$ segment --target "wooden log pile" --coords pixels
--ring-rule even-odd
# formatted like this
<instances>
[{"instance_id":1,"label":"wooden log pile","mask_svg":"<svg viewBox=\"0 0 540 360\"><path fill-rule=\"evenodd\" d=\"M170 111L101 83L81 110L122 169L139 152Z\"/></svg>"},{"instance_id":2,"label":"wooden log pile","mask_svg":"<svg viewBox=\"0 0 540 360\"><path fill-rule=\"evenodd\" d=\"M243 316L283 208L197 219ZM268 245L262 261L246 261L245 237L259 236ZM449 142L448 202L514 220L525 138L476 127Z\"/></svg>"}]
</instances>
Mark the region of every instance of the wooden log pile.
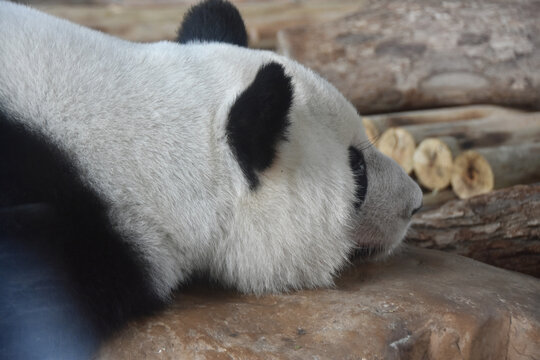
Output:
<instances>
[{"instance_id":1,"label":"wooden log pile","mask_svg":"<svg viewBox=\"0 0 540 360\"><path fill-rule=\"evenodd\" d=\"M414 217L407 241L418 246L443 250L470 257L486 263L540 277L540 114L514 110L495 106L466 106L453 108L384 114L362 118L369 137L374 141L378 149L394 159L417 180L424 190L424 210Z\"/></svg>"},{"instance_id":2,"label":"wooden log pile","mask_svg":"<svg viewBox=\"0 0 540 360\"><path fill-rule=\"evenodd\" d=\"M518 184L526 184L540 181L540 113L531 113L492 106L467 106L455 108L387 114L362 118L369 137L374 141L379 150L392 158L402 166L408 174L412 174L427 192L434 191L439 192L450 186L455 194L462 199ZM438 202L430 199L431 204ZM448 199L448 195L439 199Z\"/></svg>"}]
</instances>

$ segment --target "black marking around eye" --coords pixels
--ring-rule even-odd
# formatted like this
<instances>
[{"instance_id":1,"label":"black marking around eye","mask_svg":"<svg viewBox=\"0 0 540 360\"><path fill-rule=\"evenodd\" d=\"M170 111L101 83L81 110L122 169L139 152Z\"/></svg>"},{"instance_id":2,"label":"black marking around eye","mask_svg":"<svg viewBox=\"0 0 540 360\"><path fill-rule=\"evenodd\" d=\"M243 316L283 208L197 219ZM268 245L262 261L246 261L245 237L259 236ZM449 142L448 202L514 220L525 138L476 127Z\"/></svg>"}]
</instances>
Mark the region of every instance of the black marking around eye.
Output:
<instances>
[{"instance_id":1,"label":"black marking around eye","mask_svg":"<svg viewBox=\"0 0 540 360\"><path fill-rule=\"evenodd\" d=\"M348 147L349 154L349 160L350 164L353 174L356 188L355 191L355 200L354 204L356 211L360 208L366 197L368 183L366 166L363 154L356 148L352 146Z\"/></svg>"}]
</instances>

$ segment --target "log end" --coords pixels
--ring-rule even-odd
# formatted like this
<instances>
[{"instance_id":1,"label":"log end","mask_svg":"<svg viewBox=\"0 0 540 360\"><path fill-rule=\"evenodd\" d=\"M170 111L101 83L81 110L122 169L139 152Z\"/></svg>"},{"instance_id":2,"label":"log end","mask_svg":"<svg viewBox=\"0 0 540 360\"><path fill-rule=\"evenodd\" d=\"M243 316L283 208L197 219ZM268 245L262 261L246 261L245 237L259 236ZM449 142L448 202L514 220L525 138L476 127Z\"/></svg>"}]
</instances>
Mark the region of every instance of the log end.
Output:
<instances>
[{"instance_id":1,"label":"log end","mask_svg":"<svg viewBox=\"0 0 540 360\"><path fill-rule=\"evenodd\" d=\"M373 144L375 144L376 143L379 136L379 132L373 121L370 118L366 117L362 117L362 122L367 136L369 141Z\"/></svg>"},{"instance_id":2,"label":"log end","mask_svg":"<svg viewBox=\"0 0 540 360\"><path fill-rule=\"evenodd\" d=\"M494 189L494 177L492 169L488 161L479 153L473 150L470 150L463 153L456 157L452 170L451 183L454 191L459 198L464 199L489 192Z\"/></svg>"},{"instance_id":3,"label":"log end","mask_svg":"<svg viewBox=\"0 0 540 360\"><path fill-rule=\"evenodd\" d=\"M381 152L394 160L409 174L410 174L413 168L413 157L416 146L413 136L406 130L401 128L390 128L383 133L377 143L378 148Z\"/></svg>"},{"instance_id":4,"label":"log end","mask_svg":"<svg viewBox=\"0 0 540 360\"><path fill-rule=\"evenodd\" d=\"M442 140L434 138L425 138L419 145L413 155L413 168L418 180L422 186L430 190L440 190L445 188L449 185L452 172L453 160L452 153L450 149Z\"/></svg>"}]
</instances>

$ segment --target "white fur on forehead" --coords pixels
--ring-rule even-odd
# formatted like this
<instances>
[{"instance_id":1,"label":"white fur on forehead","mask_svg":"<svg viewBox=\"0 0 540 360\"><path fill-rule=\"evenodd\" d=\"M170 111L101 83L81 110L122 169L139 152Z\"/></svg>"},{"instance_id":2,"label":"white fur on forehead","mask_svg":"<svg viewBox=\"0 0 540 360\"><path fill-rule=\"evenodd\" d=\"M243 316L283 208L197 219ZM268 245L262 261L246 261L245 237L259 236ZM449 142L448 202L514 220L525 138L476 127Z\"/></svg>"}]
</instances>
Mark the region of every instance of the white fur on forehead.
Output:
<instances>
[{"instance_id":1,"label":"white fur on forehead","mask_svg":"<svg viewBox=\"0 0 540 360\"><path fill-rule=\"evenodd\" d=\"M293 80L295 84L295 107L292 115L299 115L295 120L303 122L324 124L329 130L337 136L337 140L343 144L365 143L367 138L358 114L356 110L335 87L319 76L312 71L295 62L290 61L286 61L285 66L288 72L293 75Z\"/></svg>"}]
</instances>

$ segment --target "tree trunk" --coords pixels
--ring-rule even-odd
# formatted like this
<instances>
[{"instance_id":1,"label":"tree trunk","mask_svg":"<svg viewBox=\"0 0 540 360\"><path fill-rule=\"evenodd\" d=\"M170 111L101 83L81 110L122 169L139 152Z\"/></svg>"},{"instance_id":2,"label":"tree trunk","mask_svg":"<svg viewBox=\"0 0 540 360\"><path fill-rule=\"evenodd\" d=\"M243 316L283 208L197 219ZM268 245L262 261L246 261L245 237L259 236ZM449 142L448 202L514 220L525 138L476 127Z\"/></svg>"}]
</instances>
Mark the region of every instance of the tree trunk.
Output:
<instances>
[{"instance_id":1,"label":"tree trunk","mask_svg":"<svg viewBox=\"0 0 540 360\"><path fill-rule=\"evenodd\" d=\"M456 122L463 121L481 119L496 116L502 117L515 116L526 113L520 110L490 105L472 105L468 106L464 106L424 110L400 112L372 115L367 117L379 134L392 127L398 127L414 125Z\"/></svg>"},{"instance_id":2,"label":"tree trunk","mask_svg":"<svg viewBox=\"0 0 540 360\"><path fill-rule=\"evenodd\" d=\"M426 0L404 1L382 1L373 1L356 13L327 23L288 29L278 32L278 50L320 73L340 90L357 108L362 114L370 114L404 110L473 104L497 104L540 109L540 44L537 37L540 32L540 8L534 0L507 1L497 0L469 1L464 0L447 2Z\"/></svg>"},{"instance_id":3,"label":"tree trunk","mask_svg":"<svg viewBox=\"0 0 540 360\"><path fill-rule=\"evenodd\" d=\"M473 258L486 263L504 268L521 272L540 277L540 182L532 185L520 185L464 200L457 200L449 202L439 208L422 212L413 218L412 225L407 238L407 242L423 247L443 250Z\"/></svg>"},{"instance_id":4,"label":"tree trunk","mask_svg":"<svg viewBox=\"0 0 540 360\"><path fill-rule=\"evenodd\" d=\"M466 121L448 122L403 126L400 128L409 132L414 139L416 143L420 143L424 139L432 137L452 137L456 139L456 145L462 151L473 148L490 147L494 146L518 144L525 142L536 142L540 141L540 113L515 113L517 114L496 115L484 118Z\"/></svg>"}]
</instances>

